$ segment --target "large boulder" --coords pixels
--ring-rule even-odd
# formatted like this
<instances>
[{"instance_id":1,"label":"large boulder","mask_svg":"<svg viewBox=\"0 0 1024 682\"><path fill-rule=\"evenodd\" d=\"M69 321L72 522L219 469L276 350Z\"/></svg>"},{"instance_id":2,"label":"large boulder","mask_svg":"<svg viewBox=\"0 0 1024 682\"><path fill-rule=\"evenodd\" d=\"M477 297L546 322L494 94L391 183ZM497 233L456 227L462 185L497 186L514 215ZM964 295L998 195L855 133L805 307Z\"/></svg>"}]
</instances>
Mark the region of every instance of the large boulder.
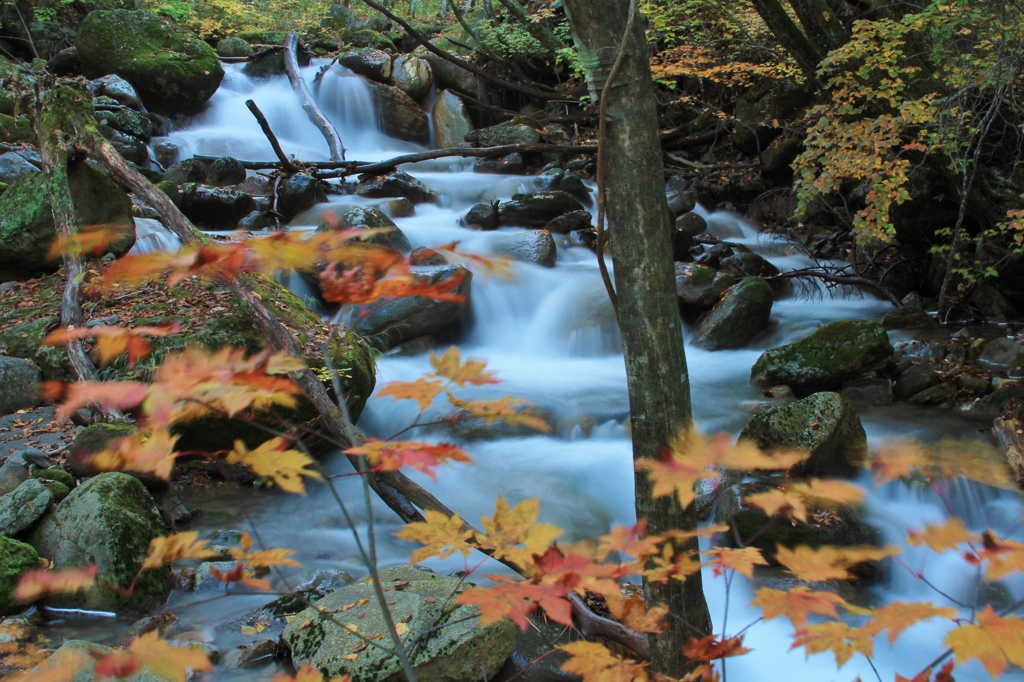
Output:
<instances>
[{"instance_id":1,"label":"large boulder","mask_svg":"<svg viewBox=\"0 0 1024 682\"><path fill-rule=\"evenodd\" d=\"M814 476L827 477L856 475L862 467L867 455L867 444L865 432L854 407L837 393L821 392L798 401L777 406L753 417L740 434L739 438L751 441L762 449L792 448L810 452L810 458L792 468L790 474L796 476Z\"/></svg>"},{"instance_id":2,"label":"large boulder","mask_svg":"<svg viewBox=\"0 0 1024 682\"><path fill-rule=\"evenodd\" d=\"M418 337L435 334L462 316L467 308L472 276L469 270L457 265L445 265L419 268L418 273L428 285L437 285L457 277L461 280L451 292L464 298L460 301L439 300L418 296L384 299L367 306L353 306L347 315L349 325L362 335L380 335L389 348Z\"/></svg>"},{"instance_id":3,"label":"large boulder","mask_svg":"<svg viewBox=\"0 0 1024 682\"><path fill-rule=\"evenodd\" d=\"M321 232L359 228L388 230L365 240L365 242L391 248L403 254L408 254L412 249L412 245L408 238L387 215L376 209L370 208L355 208L344 213L330 224L325 223L318 226L316 232Z\"/></svg>"},{"instance_id":4,"label":"large boulder","mask_svg":"<svg viewBox=\"0 0 1024 682\"><path fill-rule=\"evenodd\" d=\"M144 111L140 97L134 87L126 80L114 74L110 74L87 82L87 90L95 97L107 97L126 107L138 111Z\"/></svg>"},{"instance_id":5,"label":"large boulder","mask_svg":"<svg viewBox=\"0 0 1024 682\"><path fill-rule=\"evenodd\" d=\"M3 389L0 393L0 415L5 415L19 410L34 407L40 403L39 386L42 376L41 370L28 360L0 355L0 385Z\"/></svg>"},{"instance_id":6,"label":"large boulder","mask_svg":"<svg viewBox=\"0 0 1024 682\"><path fill-rule=\"evenodd\" d=\"M369 47L351 49L339 55L338 63L357 74L381 83L388 83L391 78L393 65L391 54Z\"/></svg>"},{"instance_id":7,"label":"large boulder","mask_svg":"<svg viewBox=\"0 0 1024 682\"><path fill-rule=\"evenodd\" d=\"M542 173L535 178L535 185L538 191L548 192L561 191L570 194L580 201L585 204L591 203L590 188L586 186L581 177L573 171L553 168Z\"/></svg>"},{"instance_id":8,"label":"large boulder","mask_svg":"<svg viewBox=\"0 0 1024 682\"><path fill-rule=\"evenodd\" d=\"M237 36L220 40L216 47L216 52L220 57L229 58L243 58L251 56L253 52L252 48L247 41Z\"/></svg>"},{"instance_id":9,"label":"large boulder","mask_svg":"<svg viewBox=\"0 0 1024 682\"><path fill-rule=\"evenodd\" d=\"M284 62L283 51L277 50L261 53L247 61L242 70L244 74L254 79L262 80L286 74ZM311 61L310 54L300 47L295 54L300 67L308 66Z\"/></svg>"},{"instance_id":10,"label":"large boulder","mask_svg":"<svg viewBox=\"0 0 1024 682\"><path fill-rule=\"evenodd\" d=\"M252 196L242 192L192 183L188 183L182 187L180 194L179 208L184 215L197 225L212 229L235 229L241 220L258 208L258 204Z\"/></svg>"},{"instance_id":11,"label":"large boulder","mask_svg":"<svg viewBox=\"0 0 1024 682\"><path fill-rule=\"evenodd\" d=\"M428 62L413 54L398 56L393 62L392 83L415 100L422 100L430 92L433 81L432 71Z\"/></svg>"},{"instance_id":12,"label":"large boulder","mask_svg":"<svg viewBox=\"0 0 1024 682\"><path fill-rule=\"evenodd\" d=\"M446 89L441 91L432 108L432 119L435 147L443 148L465 145L465 136L474 129L465 105L457 95Z\"/></svg>"},{"instance_id":13,"label":"large boulder","mask_svg":"<svg viewBox=\"0 0 1024 682\"><path fill-rule=\"evenodd\" d=\"M501 225L512 226L543 228L556 218L570 212L584 210L583 206L578 199L570 194L560 191L552 192L526 193L513 194L511 201L500 203L499 208L499 220Z\"/></svg>"},{"instance_id":14,"label":"large boulder","mask_svg":"<svg viewBox=\"0 0 1024 682\"><path fill-rule=\"evenodd\" d=\"M701 265L676 262L675 267L676 293L683 311L691 313L706 310L714 306L721 298L726 291L735 284L736 279L732 276Z\"/></svg>"},{"instance_id":15,"label":"large boulder","mask_svg":"<svg viewBox=\"0 0 1024 682\"><path fill-rule=\"evenodd\" d=\"M482 147L500 146L514 144L536 144L540 142L541 136L540 132L532 126L522 123L503 123L491 127L483 128L478 131L478 142Z\"/></svg>"},{"instance_id":16,"label":"large boulder","mask_svg":"<svg viewBox=\"0 0 1024 682\"><path fill-rule=\"evenodd\" d=\"M444 577L415 568L397 567L379 571L378 576L388 598L388 606L393 622L404 624L400 636L406 643L417 637L415 646L410 648L410 662L418 679L424 682L473 682L498 670L513 651L516 639L516 627L507 619L488 626L481 626L474 617L480 614L476 607L456 604L452 597L471 585L460 578ZM362 638L382 635L387 640L388 630L369 579L364 579L329 595L294 617L285 628L282 638L291 650L292 662L296 667L308 664L327 677L350 676L353 682L397 682L405 677L395 656L377 647L366 647Z\"/></svg>"},{"instance_id":17,"label":"large boulder","mask_svg":"<svg viewBox=\"0 0 1024 682\"><path fill-rule=\"evenodd\" d=\"M383 132L387 135L404 140L418 142L425 141L429 134L429 120L427 114L417 102L399 88L363 79L370 87Z\"/></svg>"},{"instance_id":18,"label":"large boulder","mask_svg":"<svg viewBox=\"0 0 1024 682\"><path fill-rule=\"evenodd\" d=\"M751 373L751 382L759 386L788 385L800 396L818 391L838 389L843 382L857 377L866 372L882 369L894 351L883 327L878 322L845 320L831 323L820 328L808 336L795 342L765 351L754 364Z\"/></svg>"},{"instance_id":19,"label":"large boulder","mask_svg":"<svg viewBox=\"0 0 1024 682\"><path fill-rule=\"evenodd\" d=\"M207 172L206 180L209 185L216 187L224 187L238 184L244 182L246 178L246 171L242 163L233 157L225 156L217 159L211 163Z\"/></svg>"},{"instance_id":20,"label":"large boulder","mask_svg":"<svg viewBox=\"0 0 1024 682\"><path fill-rule=\"evenodd\" d=\"M1024 343L1008 337L999 337L985 344L978 359L978 363L982 366L995 371L1011 371L1024 363Z\"/></svg>"},{"instance_id":21,"label":"large boulder","mask_svg":"<svg viewBox=\"0 0 1024 682\"><path fill-rule=\"evenodd\" d=\"M556 245L551 233L547 230L532 230L527 232L499 237L492 245L492 249L495 254L507 256L519 261L537 264L546 267L554 267L556 260Z\"/></svg>"},{"instance_id":22,"label":"large boulder","mask_svg":"<svg viewBox=\"0 0 1024 682\"><path fill-rule=\"evenodd\" d=\"M422 47L418 47L414 52L418 57L428 62L440 87L454 89L471 95L477 92L477 77L468 71L429 51Z\"/></svg>"},{"instance_id":23,"label":"large boulder","mask_svg":"<svg viewBox=\"0 0 1024 682\"><path fill-rule=\"evenodd\" d=\"M437 195L421 182L403 171L395 171L388 174L379 176L367 175L361 176L356 192L360 197L375 198L404 197L415 203L434 203L437 199Z\"/></svg>"},{"instance_id":24,"label":"large boulder","mask_svg":"<svg viewBox=\"0 0 1024 682\"><path fill-rule=\"evenodd\" d=\"M773 301L772 288L760 277L748 277L729 289L724 296L707 315L702 318L694 331L692 343L696 346L708 350L716 350L743 347L768 327Z\"/></svg>"},{"instance_id":25,"label":"large boulder","mask_svg":"<svg viewBox=\"0 0 1024 682\"><path fill-rule=\"evenodd\" d=\"M296 173L280 184L277 194L277 211L288 221L300 213L309 209L319 203L326 201L326 195L320 181L305 173Z\"/></svg>"},{"instance_id":26,"label":"large boulder","mask_svg":"<svg viewBox=\"0 0 1024 682\"><path fill-rule=\"evenodd\" d=\"M32 543L41 556L52 562L56 569L79 568L97 564L97 581L121 588L99 586L85 592L50 597L50 603L60 606L138 611L162 602L168 593L170 573L167 567L139 572L151 539L167 534L167 529L151 496L139 480L125 473L109 472L92 478L75 489L40 525L32 537ZM134 580L135 586L132 596L120 591L131 586Z\"/></svg>"},{"instance_id":27,"label":"large boulder","mask_svg":"<svg viewBox=\"0 0 1024 682\"><path fill-rule=\"evenodd\" d=\"M36 173L22 178L0 197L0 281L39 274L56 268L58 263L46 259L56 235L48 194L48 183L43 173ZM87 163L74 163L69 170L69 184L77 216L82 225L103 225L113 230L120 230L124 235L108 246L108 252L120 257L134 245L135 235L131 201L125 192L111 179Z\"/></svg>"},{"instance_id":28,"label":"large boulder","mask_svg":"<svg viewBox=\"0 0 1024 682\"><path fill-rule=\"evenodd\" d=\"M206 161L190 157L176 162L169 166L164 173L163 177L163 181L171 182L180 185L188 183L205 183L210 164Z\"/></svg>"},{"instance_id":29,"label":"large boulder","mask_svg":"<svg viewBox=\"0 0 1024 682\"><path fill-rule=\"evenodd\" d=\"M155 127L152 121L141 113L124 107L108 108L95 109L95 118L100 127L101 133L107 127L144 142L148 142L154 133Z\"/></svg>"},{"instance_id":30,"label":"large boulder","mask_svg":"<svg viewBox=\"0 0 1024 682\"><path fill-rule=\"evenodd\" d=\"M87 77L94 78L111 74L121 76L133 85L149 109L161 114L178 113L189 115L197 113L218 88L224 73L214 49L194 35L167 18L147 11L97 10L88 14L80 26L76 46Z\"/></svg>"},{"instance_id":31,"label":"large boulder","mask_svg":"<svg viewBox=\"0 0 1024 682\"><path fill-rule=\"evenodd\" d=\"M13 601L13 593L22 575L27 572L40 567L39 556L31 545L0 535L0 616L5 616L18 610L19 606Z\"/></svg>"},{"instance_id":32,"label":"large boulder","mask_svg":"<svg viewBox=\"0 0 1024 682\"><path fill-rule=\"evenodd\" d=\"M31 478L21 483L14 491L0 497L0 535L11 537L16 537L29 528L47 512L54 499L52 492L41 481Z\"/></svg>"},{"instance_id":33,"label":"large boulder","mask_svg":"<svg viewBox=\"0 0 1024 682\"><path fill-rule=\"evenodd\" d=\"M28 161L20 154L13 152L8 152L0 155L0 182L10 185L25 176L36 173L39 169Z\"/></svg>"}]
</instances>

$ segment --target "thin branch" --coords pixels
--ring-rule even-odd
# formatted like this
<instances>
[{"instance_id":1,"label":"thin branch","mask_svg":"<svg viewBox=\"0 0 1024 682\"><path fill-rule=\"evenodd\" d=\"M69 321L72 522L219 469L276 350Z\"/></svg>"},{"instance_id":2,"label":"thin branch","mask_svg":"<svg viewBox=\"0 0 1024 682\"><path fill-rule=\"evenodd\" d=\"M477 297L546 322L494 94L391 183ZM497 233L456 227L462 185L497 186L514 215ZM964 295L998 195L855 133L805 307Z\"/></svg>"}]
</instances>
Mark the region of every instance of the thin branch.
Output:
<instances>
[{"instance_id":1,"label":"thin branch","mask_svg":"<svg viewBox=\"0 0 1024 682\"><path fill-rule=\"evenodd\" d=\"M283 168L287 173L292 174L298 172L298 167L287 158L276 136L272 130L266 118L254 101L250 99L246 101L246 105L256 119L272 147L279 160L279 167Z\"/></svg>"}]
</instances>

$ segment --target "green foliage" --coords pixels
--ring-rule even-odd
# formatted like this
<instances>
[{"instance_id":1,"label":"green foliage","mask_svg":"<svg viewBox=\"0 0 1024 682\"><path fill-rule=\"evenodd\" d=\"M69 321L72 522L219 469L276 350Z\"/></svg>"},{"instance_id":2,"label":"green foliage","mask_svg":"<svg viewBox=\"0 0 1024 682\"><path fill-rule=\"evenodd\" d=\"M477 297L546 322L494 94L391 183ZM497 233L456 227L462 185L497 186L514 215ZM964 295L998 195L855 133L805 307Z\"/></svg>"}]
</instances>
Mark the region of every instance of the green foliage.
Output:
<instances>
[{"instance_id":1,"label":"green foliage","mask_svg":"<svg viewBox=\"0 0 1024 682\"><path fill-rule=\"evenodd\" d=\"M485 18L477 23L477 33L483 46L506 59L519 59L526 60L533 56L544 52L543 46L521 24L514 22L499 22Z\"/></svg>"},{"instance_id":2,"label":"green foliage","mask_svg":"<svg viewBox=\"0 0 1024 682\"><path fill-rule=\"evenodd\" d=\"M295 29L301 30L318 25L331 6L330 0L140 0L139 7L163 14L191 29L205 39L218 39L244 31L285 31Z\"/></svg>"}]
</instances>

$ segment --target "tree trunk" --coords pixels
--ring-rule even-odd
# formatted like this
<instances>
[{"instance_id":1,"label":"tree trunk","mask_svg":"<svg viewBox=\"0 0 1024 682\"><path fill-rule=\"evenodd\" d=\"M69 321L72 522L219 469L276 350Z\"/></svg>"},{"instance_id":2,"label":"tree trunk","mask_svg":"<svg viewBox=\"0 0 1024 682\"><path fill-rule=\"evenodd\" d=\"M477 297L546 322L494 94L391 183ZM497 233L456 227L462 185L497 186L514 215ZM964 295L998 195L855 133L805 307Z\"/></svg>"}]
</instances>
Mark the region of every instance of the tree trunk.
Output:
<instances>
[{"instance_id":1,"label":"tree trunk","mask_svg":"<svg viewBox=\"0 0 1024 682\"><path fill-rule=\"evenodd\" d=\"M849 40L849 36L841 21L829 7L824 0L789 0L803 27L810 41L824 54L843 45Z\"/></svg>"},{"instance_id":2,"label":"tree trunk","mask_svg":"<svg viewBox=\"0 0 1024 682\"><path fill-rule=\"evenodd\" d=\"M298 33L293 30L288 34L283 47L283 56L285 68L290 82L300 100L301 104L311 123L315 125L324 137L328 145L332 161L345 161L345 150L336 128L327 118L316 103L300 73L297 59L298 41Z\"/></svg>"},{"instance_id":3,"label":"tree trunk","mask_svg":"<svg viewBox=\"0 0 1024 682\"><path fill-rule=\"evenodd\" d=\"M630 8L630 0L565 0L565 5L592 95L607 98L607 132L603 154L608 170L605 195L627 375L634 459L653 458L683 429L692 428L688 375L682 342L682 332L675 289L671 242L671 215L666 201L657 116L643 21L634 21L625 39L623 60L609 93L601 92L616 60ZM674 580L665 585L644 585L652 603L665 603L678 618L670 618L668 632L651 637L651 661L655 671L675 676L685 662L680 649L691 637L711 633L711 624L699 572L684 582ZM696 528L695 508L680 509L674 497L655 499L646 474L635 477L637 517L647 519L650 534L671 530Z\"/></svg>"},{"instance_id":4,"label":"tree trunk","mask_svg":"<svg viewBox=\"0 0 1024 682\"><path fill-rule=\"evenodd\" d=\"M817 66L824 54L811 41L793 20L779 0L752 0L754 7L778 41L794 58L810 82L815 82Z\"/></svg>"}]
</instances>

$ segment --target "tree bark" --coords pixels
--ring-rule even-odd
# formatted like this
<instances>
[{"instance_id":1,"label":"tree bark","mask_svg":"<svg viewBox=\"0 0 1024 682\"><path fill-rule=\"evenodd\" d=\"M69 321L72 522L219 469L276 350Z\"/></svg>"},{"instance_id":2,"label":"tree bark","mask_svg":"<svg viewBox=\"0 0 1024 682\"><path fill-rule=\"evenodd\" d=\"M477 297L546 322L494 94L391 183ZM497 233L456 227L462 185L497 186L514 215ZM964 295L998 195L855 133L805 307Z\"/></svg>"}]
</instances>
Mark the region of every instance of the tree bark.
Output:
<instances>
[{"instance_id":1,"label":"tree bark","mask_svg":"<svg viewBox=\"0 0 1024 682\"><path fill-rule=\"evenodd\" d=\"M316 103L300 73L296 53L298 41L298 33L293 30L288 35L284 43L284 65L290 82L300 99L302 107L311 123L318 128L327 142L330 152L330 160L335 161L345 161L345 150L336 128L327 118Z\"/></svg>"},{"instance_id":2,"label":"tree bark","mask_svg":"<svg viewBox=\"0 0 1024 682\"><path fill-rule=\"evenodd\" d=\"M607 98L607 132L604 153L608 169L606 201L625 360L630 406L634 460L657 457L659 448L667 446L680 430L692 428L688 375L682 341L682 331L675 293L671 240L671 214L666 202L656 108L643 21L634 21L629 36L622 35L630 6L629 0L565 0L566 10L592 95ZM674 580L664 585L644 584L652 603L664 603L678 618L670 618L668 632L650 637L652 669L675 677L685 662L680 649L692 637L711 633L711 624L699 572L684 582ZM635 476L637 516L648 520L649 533L656 534L672 529L696 528L695 508L680 509L674 497L654 499L647 475ZM601 92L616 60L621 44L625 53L616 81L608 92ZM695 540L687 549L697 549Z\"/></svg>"},{"instance_id":3,"label":"tree bark","mask_svg":"<svg viewBox=\"0 0 1024 682\"><path fill-rule=\"evenodd\" d=\"M823 54L803 32L799 26L795 23L779 0L752 0L754 7L778 41L794 58L810 82L815 82L817 67L822 58Z\"/></svg>"},{"instance_id":4,"label":"tree bark","mask_svg":"<svg viewBox=\"0 0 1024 682\"><path fill-rule=\"evenodd\" d=\"M849 41L849 35L839 18L829 7L824 0L789 0L803 27L808 38L818 49L823 54L839 47Z\"/></svg>"}]
</instances>

